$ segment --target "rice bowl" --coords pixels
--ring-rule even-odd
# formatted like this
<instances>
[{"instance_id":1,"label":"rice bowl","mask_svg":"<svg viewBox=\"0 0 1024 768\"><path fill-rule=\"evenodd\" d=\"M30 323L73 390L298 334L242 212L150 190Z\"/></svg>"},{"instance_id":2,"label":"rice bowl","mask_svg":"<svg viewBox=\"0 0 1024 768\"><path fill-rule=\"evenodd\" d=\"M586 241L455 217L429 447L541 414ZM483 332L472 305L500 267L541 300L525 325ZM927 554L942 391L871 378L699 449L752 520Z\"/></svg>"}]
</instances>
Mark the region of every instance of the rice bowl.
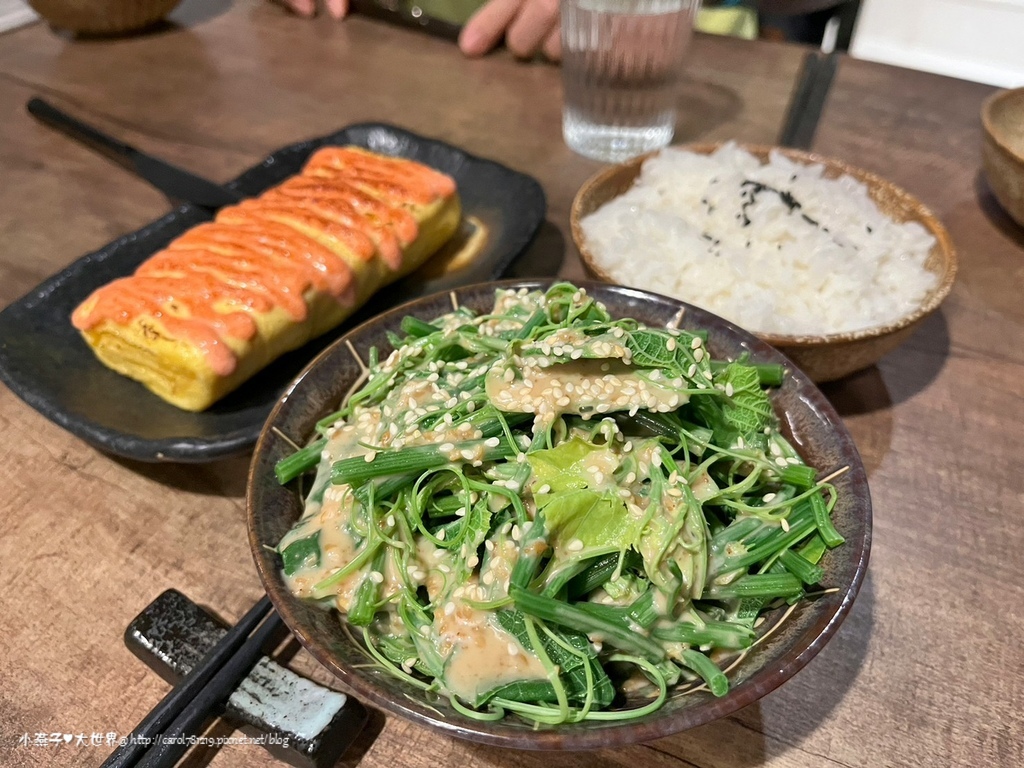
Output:
<instances>
[{"instance_id":1,"label":"rice bowl","mask_svg":"<svg viewBox=\"0 0 1024 768\"><path fill-rule=\"evenodd\" d=\"M582 219L580 223L596 264L618 281L639 288L653 289L698 305L757 333L804 335L850 332L891 322L912 311L938 280L924 265L936 239L917 222L895 223L869 197L866 186L852 177L824 178L824 166L799 164L776 151L769 152L767 164L730 142L709 155L669 147L646 160L633 188Z\"/></svg>"},{"instance_id":2,"label":"rice bowl","mask_svg":"<svg viewBox=\"0 0 1024 768\"><path fill-rule=\"evenodd\" d=\"M871 365L904 341L927 315L935 311L951 290L957 270L957 256L948 232L930 210L913 196L879 176L839 161L799 150L744 145L743 149L766 164L772 151L794 164L821 166L820 176L827 179L848 176L865 186L867 195L881 213L896 223L918 222L935 240L923 263L924 270L936 277L923 296L892 320L850 331L774 332L751 328L756 335L778 348L815 381L831 381ZM644 156L624 164L604 169L586 182L576 195L570 216L573 238L588 273L607 282L636 286L635 274L641 271L651 256L630 252L628 275L613 274L599 261L593 244L584 232L582 221L607 203L629 193L649 156ZM688 252L676 252L671 263L663 261L657 270L646 270L656 276L656 282L645 289L669 295L675 272L694 257ZM697 154L711 154L723 148L721 144L695 144L684 147ZM782 281L789 293L797 292L792 282ZM738 284L750 281L744 273L734 281ZM702 242L701 249L706 249L708 242ZM699 305L701 300L689 299Z\"/></svg>"}]
</instances>

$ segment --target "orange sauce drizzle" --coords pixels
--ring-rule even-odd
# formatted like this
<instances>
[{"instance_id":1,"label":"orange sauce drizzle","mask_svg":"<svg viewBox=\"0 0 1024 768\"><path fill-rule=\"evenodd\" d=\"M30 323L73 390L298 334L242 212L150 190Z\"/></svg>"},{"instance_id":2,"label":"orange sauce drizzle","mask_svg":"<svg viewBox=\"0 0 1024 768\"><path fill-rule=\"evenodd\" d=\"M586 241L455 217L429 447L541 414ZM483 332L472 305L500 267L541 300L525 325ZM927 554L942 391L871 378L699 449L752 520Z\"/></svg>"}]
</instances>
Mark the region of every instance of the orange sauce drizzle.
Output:
<instances>
[{"instance_id":1,"label":"orange sauce drizzle","mask_svg":"<svg viewBox=\"0 0 1024 768\"><path fill-rule=\"evenodd\" d=\"M419 228L415 217L408 211L401 207L392 206L369 194L359 187L342 179L327 181L323 178L299 176L289 180L276 189L275 194L283 195L293 198L310 198L336 201L369 218L378 226L387 227L394 232L403 246L407 246L416 238Z\"/></svg>"},{"instance_id":2,"label":"orange sauce drizzle","mask_svg":"<svg viewBox=\"0 0 1024 768\"><path fill-rule=\"evenodd\" d=\"M139 267L135 274L157 277L170 276L181 279L194 273L211 274L231 286L251 290L266 296L272 304L280 306L297 322L303 321L309 312L303 294L310 283L300 271L283 269L281 264L275 264L274 271L260 270L260 259L250 260L244 252L228 253L218 252L214 249L202 250L190 250L178 248L173 251L163 251L156 254Z\"/></svg>"},{"instance_id":3,"label":"orange sauce drizzle","mask_svg":"<svg viewBox=\"0 0 1024 768\"><path fill-rule=\"evenodd\" d=\"M370 239L377 253L381 256L391 269L396 269L401 265L402 246L393 230L387 228L371 218L362 215L344 198L333 199L326 197L307 196L302 198L303 209L307 212L319 216L324 220L361 233ZM291 206L296 199L276 191L263 196L268 205Z\"/></svg>"},{"instance_id":4,"label":"orange sauce drizzle","mask_svg":"<svg viewBox=\"0 0 1024 768\"><path fill-rule=\"evenodd\" d=\"M215 250L230 248L261 254L272 261L273 270L279 268L281 261L287 261L302 269L315 289L328 293L342 300L353 293L354 276L349 266L339 256L311 238L286 225L265 221L251 226L239 222L231 225L215 222L200 225L182 234L167 246L169 250L209 248Z\"/></svg>"},{"instance_id":5,"label":"orange sauce drizzle","mask_svg":"<svg viewBox=\"0 0 1024 768\"><path fill-rule=\"evenodd\" d=\"M455 190L454 180L421 164L406 160L373 155L356 149L344 147L327 147L319 150L310 158L304 171L305 175L325 176L329 178L340 176L376 190L386 191L388 196L406 203L426 204L438 198L452 195Z\"/></svg>"},{"instance_id":6,"label":"orange sauce drizzle","mask_svg":"<svg viewBox=\"0 0 1024 768\"><path fill-rule=\"evenodd\" d=\"M116 280L98 289L72 313L72 323L82 331L106 321L124 325L148 314L160 322L171 335L187 340L202 350L215 373L226 377L237 367L237 359L224 339L249 340L258 332L254 316L279 307L298 323L309 315L305 294L310 288L330 294L343 303L351 303L358 277L347 260L367 262L379 257L392 270L400 268L403 248L415 240L419 227L408 206L428 203L455 193L454 180L420 164L352 149L330 147L316 151L301 174L253 199L220 210L214 222L202 224L184 233L141 265L133 276Z\"/></svg>"}]
</instances>

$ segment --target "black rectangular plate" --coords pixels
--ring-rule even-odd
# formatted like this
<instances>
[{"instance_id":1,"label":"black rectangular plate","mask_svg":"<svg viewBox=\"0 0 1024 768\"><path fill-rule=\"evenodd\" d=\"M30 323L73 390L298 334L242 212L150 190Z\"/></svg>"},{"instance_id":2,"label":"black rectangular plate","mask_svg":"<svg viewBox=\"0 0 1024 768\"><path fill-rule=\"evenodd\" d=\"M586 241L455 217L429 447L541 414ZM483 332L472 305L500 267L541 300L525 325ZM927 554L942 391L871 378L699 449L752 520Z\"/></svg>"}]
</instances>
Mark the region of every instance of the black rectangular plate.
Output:
<instances>
[{"instance_id":1,"label":"black rectangular plate","mask_svg":"<svg viewBox=\"0 0 1024 768\"><path fill-rule=\"evenodd\" d=\"M500 277L517 255L527 247L546 215L546 199L537 180L500 164L468 154L457 147L386 124L355 124L325 137L282 148L226 186L251 197L299 172L312 151L324 145L357 145L384 154L414 159L453 176L457 182L465 217L476 217L487 229L487 243L475 259L464 268L431 278L419 272L382 290L365 308L333 331L282 357L203 413L191 413L167 404L141 385L101 365L70 322L70 314L92 291L113 279L131 274L140 263L187 229L211 217L201 209L188 204L82 258L0 312L0 377L15 393L44 416L105 452L137 460L200 463L246 451L253 445L270 410L288 384L311 359L349 328L400 302L425 294Z\"/></svg>"}]
</instances>

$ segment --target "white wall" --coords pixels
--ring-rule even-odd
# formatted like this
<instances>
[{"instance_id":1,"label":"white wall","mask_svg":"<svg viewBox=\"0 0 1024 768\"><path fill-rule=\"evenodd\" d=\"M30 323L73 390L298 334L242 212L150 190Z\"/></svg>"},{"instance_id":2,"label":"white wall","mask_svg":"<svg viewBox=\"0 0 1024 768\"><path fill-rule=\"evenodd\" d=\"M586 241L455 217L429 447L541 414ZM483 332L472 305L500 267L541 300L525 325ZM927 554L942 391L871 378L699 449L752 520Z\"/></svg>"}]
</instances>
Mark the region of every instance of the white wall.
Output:
<instances>
[{"instance_id":1,"label":"white wall","mask_svg":"<svg viewBox=\"0 0 1024 768\"><path fill-rule=\"evenodd\" d=\"M851 53L856 57L1007 87L1024 86L1024 0L863 0L851 45Z\"/></svg>"}]
</instances>

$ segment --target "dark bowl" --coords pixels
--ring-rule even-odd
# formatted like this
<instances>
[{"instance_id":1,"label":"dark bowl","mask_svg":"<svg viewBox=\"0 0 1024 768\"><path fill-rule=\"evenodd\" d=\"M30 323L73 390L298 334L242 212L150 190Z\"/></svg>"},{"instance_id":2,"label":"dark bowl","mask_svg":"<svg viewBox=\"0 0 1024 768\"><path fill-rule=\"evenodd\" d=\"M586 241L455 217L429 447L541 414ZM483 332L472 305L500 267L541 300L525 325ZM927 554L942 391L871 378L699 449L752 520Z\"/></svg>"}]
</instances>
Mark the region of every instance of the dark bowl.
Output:
<instances>
[{"instance_id":1,"label":"dark bowl","mask_svg":"<svg viewBox=\"0 0 1024 768\"><path fill-rule=\"evenodd\" d=\"M381 709L454 736L493 745L533 750L596 749L649 741L709 722L754 702L789 679L823 648L852 606L867 567L871 535L871 507L865 470L851 437L832 406L810 380L776 350L741 329L705 311L662 296L595 282L578 282L617 316L630 316L652 326L664 326L680 315L679 327L708 329L710 350L717 357L734 357L748 351L755 362L780 363L790 369L783 386L774 393L774 403L785 431L808 463L827 473L846 466L850 469L833 481L840 495L834 510L834 523L847 542L825 555L823 586L836 590L799 606L784 619L773 615L760 629L765 637L731 668L729 694L717 699L705 690L675 690L661 709L639 719L622 722L598 722L539 728L513 718L491 723L472 720L456 712L444 698L423 692L368 665L362 647L336 615L292 597L281 578L279 557L272 549L300 515L301 500L292 486L280 487L273 473L275 463L311 437L317 420L335 409L358 376L370 346L389 352L386 331L396 330L407 313L430 319L451 310L453 301L478 310L491 307L495 287L545 288L551 281L510 281L476 285L416 300L381 315L348 333L314 360L292 384L272 412L256 446L248 478L247 514L250 543L259 575L274 606L301 643L353 693Z\"/></svg>"}]
</instances>

